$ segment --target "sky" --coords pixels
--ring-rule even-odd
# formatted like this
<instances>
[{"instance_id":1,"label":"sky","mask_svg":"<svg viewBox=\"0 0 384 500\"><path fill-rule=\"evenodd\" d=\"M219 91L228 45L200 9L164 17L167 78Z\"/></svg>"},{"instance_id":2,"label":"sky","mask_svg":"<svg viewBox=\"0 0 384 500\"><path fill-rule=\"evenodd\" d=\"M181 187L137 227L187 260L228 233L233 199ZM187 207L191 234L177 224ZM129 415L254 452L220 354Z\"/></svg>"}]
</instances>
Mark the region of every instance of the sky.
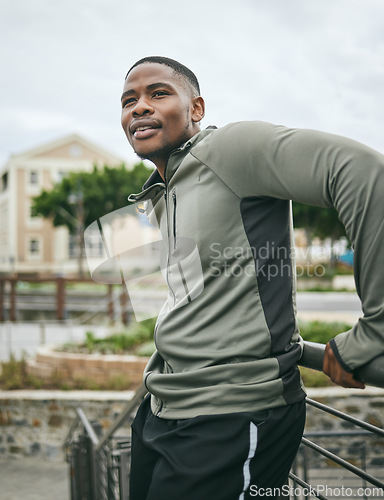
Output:
<instances>
[{"instance_id":1,"label":"sky","mask_svg":"<svg viewBox=\"0 0 384 500\"><path fill-rule=\"evenodd\" d=\"M162 55L176 59L191 68L197 75L206 104L206 115L201 126L221 125L240 120L259 120L300 128L311 128L347 136L362 142L384 153L384 5L382 0L197 0L188 3L177 0L64 0L0 0L0 169L10 156L76 132L129 162L136 161L120 125L120 98L126 72L135 61L148 55Z\"/></svg>"}]
</instances>

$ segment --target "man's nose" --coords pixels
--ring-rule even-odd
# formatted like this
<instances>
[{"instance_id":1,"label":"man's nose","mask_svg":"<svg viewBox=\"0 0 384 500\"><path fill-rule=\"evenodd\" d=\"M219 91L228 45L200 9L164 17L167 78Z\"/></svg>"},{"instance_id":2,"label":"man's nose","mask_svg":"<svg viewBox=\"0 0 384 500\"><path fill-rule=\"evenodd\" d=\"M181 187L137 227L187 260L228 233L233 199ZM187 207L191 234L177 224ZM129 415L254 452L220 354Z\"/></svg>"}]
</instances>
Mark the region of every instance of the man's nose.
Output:
<instances>
[{"instance_id":1,"label":"man's nose","mask_svg":"<svg viewBox=\"0 0 384 500\"><path fill-rule=\"evenodd\" d=\"M144 98L137 100L135 106L133 110L133 115L136 116L141 116L154 113L153 112L153 108L150 104L148 100Z\"/></svg>"}]
</instances>

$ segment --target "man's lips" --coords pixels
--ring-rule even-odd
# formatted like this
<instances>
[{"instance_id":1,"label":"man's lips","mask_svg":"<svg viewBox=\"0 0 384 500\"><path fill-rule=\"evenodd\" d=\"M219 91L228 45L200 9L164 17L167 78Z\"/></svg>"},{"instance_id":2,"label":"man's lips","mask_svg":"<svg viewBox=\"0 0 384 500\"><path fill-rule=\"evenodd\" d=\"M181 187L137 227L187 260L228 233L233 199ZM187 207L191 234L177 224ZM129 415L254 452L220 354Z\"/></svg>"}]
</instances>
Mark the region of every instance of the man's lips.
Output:
<instances>
[{"instance_id":1,"label":"man's lips","mask_svg":"<svg viewBox=\"0 0 384 500\"><path fill-rule=\"evenodd\" d=\"M135 139L144 139L150 137L156 133L157 129L161 128L161 125L156 120L148 119L137 120L133 121L129 128L131 133Z\"/></svg>"}]
</instances>

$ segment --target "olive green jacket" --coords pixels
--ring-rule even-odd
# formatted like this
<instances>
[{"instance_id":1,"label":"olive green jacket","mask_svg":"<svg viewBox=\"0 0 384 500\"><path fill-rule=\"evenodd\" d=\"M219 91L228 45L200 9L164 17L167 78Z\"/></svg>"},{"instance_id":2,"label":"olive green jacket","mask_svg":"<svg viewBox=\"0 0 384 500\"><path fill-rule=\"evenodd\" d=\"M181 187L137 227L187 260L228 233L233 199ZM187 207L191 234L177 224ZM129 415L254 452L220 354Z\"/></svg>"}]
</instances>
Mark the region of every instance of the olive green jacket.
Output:
<instances>
[{"instance_id":1,"label":"olive green jacket","mask_svg":"<svg viewBox=\"0 0 384 500\"><path fill-rule=\"evenodd\" d=\"M145 371L145 383L152 396L152 409L158 416L166 418L187 418L199 415L261 410L293 403L306 397L297 367L302 350L295 304L295 279L290 200L322 207L335 207L354 248L354 267L357 292L362 301L364 315L351 330L338 335L332 343L333 350L344 367L350 372L384 351L384 156L350 139L314 131L293 129L260 122L242 122L200 132L169 157L164 182L155 170L140 193L129 197L132 202L147 200L149 204L148 216L153 223L159 225L166 249L163 269L169 288L168 298L159 316L155 331L156 350Z\"/></svg>"}]
</instances>

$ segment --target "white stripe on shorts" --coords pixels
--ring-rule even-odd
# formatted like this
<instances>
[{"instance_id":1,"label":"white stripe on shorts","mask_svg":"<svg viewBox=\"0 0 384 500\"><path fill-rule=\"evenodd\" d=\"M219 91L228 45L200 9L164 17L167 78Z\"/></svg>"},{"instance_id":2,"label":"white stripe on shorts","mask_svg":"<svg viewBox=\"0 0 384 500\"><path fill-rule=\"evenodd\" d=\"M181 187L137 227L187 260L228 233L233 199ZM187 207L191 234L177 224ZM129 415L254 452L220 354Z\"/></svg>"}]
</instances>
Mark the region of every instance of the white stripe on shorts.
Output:
<instances>
[{"instance_id":1,"label":"white stripe on shorts","mask_svg":"<svg viewBox=\"0 0 384 500\"><path fill-rule=\"evenodd\" d=\"M250 463L251 459L255 456L257 445L257 438L258 430L256 425L252 422L250 422L250 440L249 451L248 456L245 462L243 467L243 471L244 483L243 490L238 500L244 500L244 495L246 491L249 487L251 478L250 471Z\"/></svg>"}]
</instances>

